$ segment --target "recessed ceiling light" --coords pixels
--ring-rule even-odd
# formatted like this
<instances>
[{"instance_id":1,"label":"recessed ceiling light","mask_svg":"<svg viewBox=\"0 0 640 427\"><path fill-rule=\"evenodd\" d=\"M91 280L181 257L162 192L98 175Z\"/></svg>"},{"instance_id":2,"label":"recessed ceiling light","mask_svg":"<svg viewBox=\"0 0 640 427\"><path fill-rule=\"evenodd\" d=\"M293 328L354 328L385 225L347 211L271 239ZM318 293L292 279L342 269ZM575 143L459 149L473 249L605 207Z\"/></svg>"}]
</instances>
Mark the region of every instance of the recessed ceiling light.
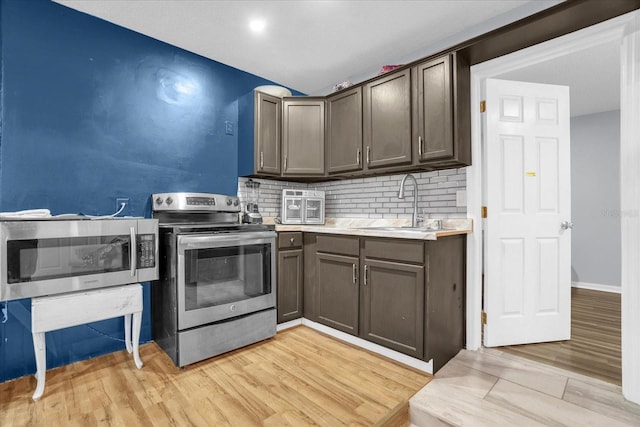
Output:
<instances>
[{"instance_id":1,"label":"recessed ceiling light","mask_svg":"<svg viewBox=\"0 0 640 427\"><path fill-rule=\"evenodd\" d=\"M266 22L262 19L255 19L251 21L250 21L249 25L251 30L255 32L259 32L263 31L266 26Z\"/></svg>"}]
</instances>

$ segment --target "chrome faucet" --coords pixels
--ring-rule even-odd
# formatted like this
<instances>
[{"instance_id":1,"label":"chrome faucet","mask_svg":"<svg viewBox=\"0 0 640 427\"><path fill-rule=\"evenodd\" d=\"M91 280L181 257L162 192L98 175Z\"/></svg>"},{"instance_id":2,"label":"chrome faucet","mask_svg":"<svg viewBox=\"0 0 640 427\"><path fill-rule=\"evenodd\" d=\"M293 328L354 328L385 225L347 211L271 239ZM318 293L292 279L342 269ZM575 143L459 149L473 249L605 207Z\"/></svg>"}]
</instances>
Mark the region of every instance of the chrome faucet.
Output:
<instances>
[{"instance_id":1,"label":"chrome faucet","mask_svg":"<svg viewBox=\"0 0 640 427\"><path fill-rule=\"evenodd\" d=\"M412 218L412 227L418 227L418 222L423 219L418 216L417 208L418 200L418 186L417 182L415 178L412 174L405 174L401 180L399 189L398 194L398 199L404 199L404 193L405 181L409 178L413 179L414 191L413 209Z\"/></svg>"}]
</instances>

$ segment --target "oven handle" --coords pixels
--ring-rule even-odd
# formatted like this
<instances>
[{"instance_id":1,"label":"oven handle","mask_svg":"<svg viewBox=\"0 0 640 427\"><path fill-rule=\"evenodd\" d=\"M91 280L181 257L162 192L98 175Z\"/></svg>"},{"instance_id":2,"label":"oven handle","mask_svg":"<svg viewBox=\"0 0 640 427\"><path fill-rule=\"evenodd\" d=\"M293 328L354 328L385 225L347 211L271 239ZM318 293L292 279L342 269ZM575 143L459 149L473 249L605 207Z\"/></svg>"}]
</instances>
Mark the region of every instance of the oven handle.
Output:
<instances>
[{"instance_id":1,"label":"oven handle","mask_svg":"<svg viewBox=\"0 0 640 427\"><path fill-rule=\"evenodd\" d=\"M133 278L136 274L137 264L137 253L136 232L135 227L130 227L131 244L130 257L130 262L131 268L130 273Z\"/></svg>"},{"instance_id":2,"label":"oven handle","mask_svg":"<svg viewBox=\"0 0 640 427\"><path fill-rule=\"evenodd\" d=\"M276 232L241 232L228 234L223 233L219 234L200 234L178 235L178 249L196 249L234 245L238 245L261 244L266 243L275 244Z\"/></svg>"}]
</instances>

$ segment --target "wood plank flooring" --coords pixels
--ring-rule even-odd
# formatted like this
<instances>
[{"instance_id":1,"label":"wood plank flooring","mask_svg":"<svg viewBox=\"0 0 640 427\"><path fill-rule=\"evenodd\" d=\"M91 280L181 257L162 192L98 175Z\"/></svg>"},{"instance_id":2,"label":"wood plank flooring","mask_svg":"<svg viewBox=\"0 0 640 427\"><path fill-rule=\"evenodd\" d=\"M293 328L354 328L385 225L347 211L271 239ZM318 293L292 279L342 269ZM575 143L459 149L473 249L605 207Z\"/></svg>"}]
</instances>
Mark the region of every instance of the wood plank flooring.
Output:
<instances>
[{"instance_id":1,"label":"wood plank flooring","mask_svg":"<svg viewBox=\"0 0 640 427\"><path fill-rule=\"evenodd\" d=\"M555 342L524 345L500 347L505 352L600 379L621 386L621 315L620 294L576 288L572 288L572 299L571 340Z\"/></svg>"},{"instance_id":2,"label":"wood plank flooring","mask_svg":"<svg viewBox=\"0 0 640 427\"><path fill-rule=\"evenodd\" d=\"M456 357L447 363L423 389L410 399L411 422L416 426L471 426L475 427L516 426L640 426L640 406L627 401L623 398L620 387L600 380L509 354L496 349L484 349L479 351L462 350Z\"/></svg>"},{"instance_id":3,"label":"wood plank flooring","mask_svg":"<svg viewBox=\"0 0 640 427\"><path fill-rule=\"evenodd\" d=\"M272 339L179 369L172 362L155 343L142 345L140 351L144 365L141 370L136 369L130 355L123 351L47 371L46 389L41 400L33 403L31 396L35 387L35 379L30 376L0 384L0 426L36 426L45 425L84 426L103 425L256 426L297 426L314 425L335 426L408 425L408 399L431 380L431 376L361 349L349 345L303 326L299 326L279 333Z\"/></svg>"}]
</instances>

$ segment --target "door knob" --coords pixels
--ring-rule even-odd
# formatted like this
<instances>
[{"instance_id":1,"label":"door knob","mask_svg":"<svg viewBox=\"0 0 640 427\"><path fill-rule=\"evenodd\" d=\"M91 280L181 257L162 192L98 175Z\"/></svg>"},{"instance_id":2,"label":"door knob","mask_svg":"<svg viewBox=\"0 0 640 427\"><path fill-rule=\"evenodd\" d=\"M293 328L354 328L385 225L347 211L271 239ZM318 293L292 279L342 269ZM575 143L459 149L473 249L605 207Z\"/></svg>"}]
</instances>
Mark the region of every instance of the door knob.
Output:
<instances>
[{"instance_id":1,"label":"door knob","mask_svg":"<svg viewBox=\"0 0 640 427\"><path fill-rule=\"evenodd\" d=\"M561 224L561 229L564 230L571 229L575 226L574 225L572 222L568 221L563 221Z\"/></svg>"}]
</instances>

